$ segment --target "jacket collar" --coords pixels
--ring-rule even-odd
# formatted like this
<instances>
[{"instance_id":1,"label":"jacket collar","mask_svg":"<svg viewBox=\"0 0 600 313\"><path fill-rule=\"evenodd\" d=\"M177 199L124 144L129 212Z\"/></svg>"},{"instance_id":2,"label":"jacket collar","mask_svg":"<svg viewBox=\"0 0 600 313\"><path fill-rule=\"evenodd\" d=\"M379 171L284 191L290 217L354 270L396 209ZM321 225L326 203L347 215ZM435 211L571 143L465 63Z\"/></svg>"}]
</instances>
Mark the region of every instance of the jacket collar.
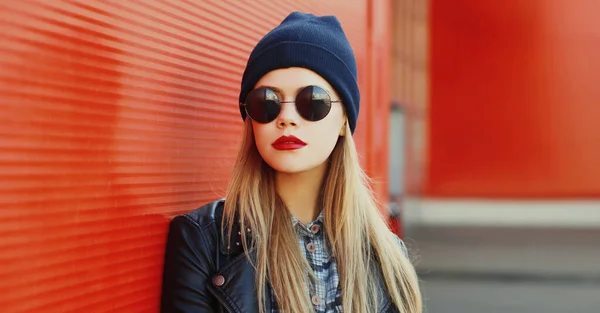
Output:
<instances>
[{"instance_id":1,"label":"jacket collar","mask_svg":"<svg viewBox=\"0 0 600 313\"><path fill-rule=\"evenodd\" d=\"M242 230L239 223L233 223L230 241L221 231L223 217L222 213L223 207L223 203L221 200L219 212L216 216L215 223L219 234L218 249L219 252L216 258L216 264L217 272L213 274L213 277L220 276L224 277L224 282L220 287L210 283L208 287L213 294L224 308L231 312L242 313L258 313L258 308L257 293L255 283L255 279L256 271L250 261L255 262L256 258L256 254L254 249L248 251L248 258L244 252L241 236ZM266 312L270 312L272 299L270 285L265 286L265 303ZM246 232L250 233L251 229L246 229ZM240 220L236 215L235 220Z\"/></svg>"}]
</instances>

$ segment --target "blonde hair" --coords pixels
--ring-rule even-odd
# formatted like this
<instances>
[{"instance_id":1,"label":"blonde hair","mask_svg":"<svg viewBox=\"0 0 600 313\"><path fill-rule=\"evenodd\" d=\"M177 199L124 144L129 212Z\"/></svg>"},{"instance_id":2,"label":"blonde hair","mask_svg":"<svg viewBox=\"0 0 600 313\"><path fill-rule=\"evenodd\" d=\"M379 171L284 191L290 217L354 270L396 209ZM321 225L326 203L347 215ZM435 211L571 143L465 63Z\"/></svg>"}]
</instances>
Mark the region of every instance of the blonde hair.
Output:
<instances>
[{"instance_id":1,"label":"blonde hair","mask_svg":"<svg viewBox=\"0 0 600 313\"><path fill-rule=\"evenodd\" d=\"M422 303L417 276L413 267L396 237L389 229L376 205L366 177L360 166L352 136L340 136L330 157L319 203L324 211L324 232L337 263L341 289L343 311L356 313L375 312L377 305L377 280L367 269L379 266L392 302L398 307L400 313L422 313ZM242 229L251 228L252 239L247 245L246 232L242 232L242 240L247 256L255 249L256 257L252 262L256 270L256 288L258 296L259 312L264 313L265 288L267 281L271 283L279 308L283 312L310 312L314 311L307 289L314 276L306 259L301 253L298 243L298 238L293 228L292 215L276 192L274 170L265 163L259 154L255 144L250 119L247 119L240 148L226 195L223 230L230 238L236 212ZM346 125L346 134L350 134L350 129Z\"/></svg>"}]
</instances>

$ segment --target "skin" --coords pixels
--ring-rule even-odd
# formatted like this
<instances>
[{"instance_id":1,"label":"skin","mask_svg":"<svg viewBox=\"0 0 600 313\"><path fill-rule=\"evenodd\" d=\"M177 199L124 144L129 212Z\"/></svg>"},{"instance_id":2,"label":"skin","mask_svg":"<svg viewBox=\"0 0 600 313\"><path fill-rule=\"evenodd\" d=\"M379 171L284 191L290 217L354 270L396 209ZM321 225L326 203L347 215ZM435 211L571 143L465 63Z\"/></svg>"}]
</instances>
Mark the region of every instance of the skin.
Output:
<instances>
[{"instance_id":1,"label":"skin","mask_svg":"<svg viewBox=\"0 0 600 313\"><path fill-rule=\"evenodd\" d=\"M316 219L321 210L316 204L320 186L325 174L327 160L331 154L339 137L345 135L345 125L346 119L343 106L340 102L332 103L331 111L324 119L314 122L304 120L297 112L294 103L284 103L278 117L270 123L262 124L252 121L256 146L262 158L276 171L277 191L288 207L291 213L305 225ZM323 88L328 91L333 101L341 98L326 80L314 72L304 68L293 67L293 68L280 69L269 72L258 81L255 88L264 87L275 87L280 91L279 95L283 101L293 101L300 89L309 85L315 85ZM280 151L272 147L272 143L283 135L294 135L308 145L296 150Z\"/></svg>"}]
</instances>

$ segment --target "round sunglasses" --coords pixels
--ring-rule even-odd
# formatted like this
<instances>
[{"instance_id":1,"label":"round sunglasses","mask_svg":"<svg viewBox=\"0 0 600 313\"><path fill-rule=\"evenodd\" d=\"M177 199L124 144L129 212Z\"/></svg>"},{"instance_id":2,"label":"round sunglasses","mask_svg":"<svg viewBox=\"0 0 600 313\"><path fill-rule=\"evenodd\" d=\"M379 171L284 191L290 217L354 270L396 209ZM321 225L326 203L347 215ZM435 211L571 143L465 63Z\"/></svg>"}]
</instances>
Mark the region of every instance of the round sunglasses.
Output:
<instances>
[{"instance_id":1,"label":"round sunglasses","mask_svg":"<svg viewBox=\"0 0 600 313\"><path fill-rule=\"evenodd\" d=\"M247 96L245 103L240 103L245 109L247 115L253 120L259 123L268 123L276 119L280 112L283 103L295 103L296 110L302 118L308 121L318 121L326 117L330 113L332 103L341 102L341 100L331 100L331 96L327 91L320 87L311 85L306 87L299 91L294 101L281 101L280 97L274 90L264 87L252 90Z\"/></svg>"}]
</instances>

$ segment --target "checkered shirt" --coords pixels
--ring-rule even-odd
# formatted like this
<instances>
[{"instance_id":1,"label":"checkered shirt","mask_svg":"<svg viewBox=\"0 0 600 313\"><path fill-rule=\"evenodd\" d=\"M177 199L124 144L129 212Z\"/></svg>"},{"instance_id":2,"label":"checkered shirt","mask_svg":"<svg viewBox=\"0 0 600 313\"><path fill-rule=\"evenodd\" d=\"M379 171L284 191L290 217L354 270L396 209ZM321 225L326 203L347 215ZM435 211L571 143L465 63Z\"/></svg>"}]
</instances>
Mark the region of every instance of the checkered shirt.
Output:
<instances>
[{"instance_id":1,"label":"checkered shirt","mask_svg":"<svg viewBox=\"0 0 600 313\"><path fill-rule=\"evenodd\" d=\"M299 220L293 217L293 225L298 235L301 252L307 259L317 279L316 284L310 288L307 286L306 290L309 294L316 313L342 313L341 290L339 287L339 276L335 259L329 253L326 240L323 234L323 225L324 215L322 211L316 220L307 225L303 225ZM272 313L279 313L278 306L272 289L271 291L272 305ZM404 253L408 258L408 249L402 240L396 236L396 239L402 248Z\"/></svg>"},{"instance_id":2,"label":"checkered shirt","mask_svg":"<svg viewBox=\"0 0 600 313\"><path fill-rule=\"evenodd\" d=\"M293 220L294 227L298 235L299 243L302 254L304 254L316 277L316 281L312 288L307 287L306 289L309 294L316 313L335 313L342 312L341 291L338 287L339 283L339 276L335 259L329 253L325 237L323 233L323 211L316 220L307 225L303 225L299 220L294 217ZM272 313L279 313L274 294L272 294Z\"/></svg>"}]
</instances>

